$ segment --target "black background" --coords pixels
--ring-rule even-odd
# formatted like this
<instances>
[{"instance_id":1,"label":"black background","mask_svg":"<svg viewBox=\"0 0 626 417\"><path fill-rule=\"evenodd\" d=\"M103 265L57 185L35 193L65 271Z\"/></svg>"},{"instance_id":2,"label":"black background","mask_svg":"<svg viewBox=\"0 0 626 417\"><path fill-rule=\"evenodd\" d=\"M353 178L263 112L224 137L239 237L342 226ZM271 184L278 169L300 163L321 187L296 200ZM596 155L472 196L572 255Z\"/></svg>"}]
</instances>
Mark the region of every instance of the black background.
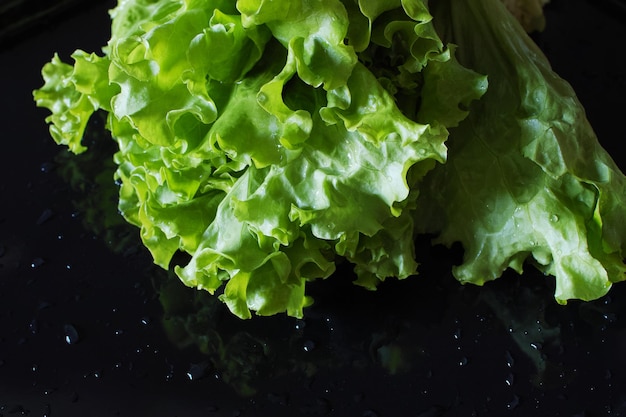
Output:
<instances>
[{"instance_id":1,"label":"black background","mask_svg":"<svg viewBox=\"0 0 626 417\"><path fill-rule=\"evenodd\" d=\"M109 10L115 2L103 1L32 22L25 31L2 39L0 54L1 109L0 152L0 416L287 416L308 415L355 416L591 416L626 415L626 286L616 285L608 296L595 302L557 306L552 299L552 281L529 270L521 278L512 273L482 288L460 286L448 275L455 251L418 246L425 271L417 278L400 282L388 281L374 294L350 285L351 273L341 269L332 279L309 286L316 302L303 321L280 316L240 322L219 311L214 323L224 341L235 340L235 335L248 334L270 351L261 362L239 363L256 369L249 381L254 393L243 393L231 370L192 345L181 349L169 340L163 328L163 310L153 283L163 276L143 250L114 253L104 237L85 228L84 214L76 203L86 194L101 192L97 188L78 191L60 176L59 155L62 150L51 141L44 120L48 111L34 107L31 92L42 85L40 69L57 51L66 63L74 50L99 51L109 38ZM616 1L555 0L546 8L547 30L535 38L549 57L556 71L573 85L600 140L624 170L626 159L623 149L626 87L626 16ZM402 352L398 362L383 360L388 352ZM536 361L547 365L547 371L538 376ZM67 343L66 337L78 337L77 343Z\"/></svg>"}]
</instances>

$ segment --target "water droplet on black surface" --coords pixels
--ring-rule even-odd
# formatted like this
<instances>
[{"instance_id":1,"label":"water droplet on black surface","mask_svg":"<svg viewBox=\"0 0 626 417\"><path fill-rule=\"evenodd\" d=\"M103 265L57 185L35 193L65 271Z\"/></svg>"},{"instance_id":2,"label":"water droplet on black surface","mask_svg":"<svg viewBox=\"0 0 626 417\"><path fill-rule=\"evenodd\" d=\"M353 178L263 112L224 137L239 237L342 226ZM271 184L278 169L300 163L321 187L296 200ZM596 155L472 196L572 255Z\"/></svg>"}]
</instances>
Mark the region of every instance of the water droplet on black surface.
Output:
<instances>
[{"instance_id":1,"label":"water droplet on black surface","mask_svg":"<svg viewBox=\"0 0 626 417\"><path fill-rule=\"evenodd\" d=\"M39 329L39 324L37 319L32 319L28 326L31 333L33 334L37 334Z\"/></svg>"},{"instance_id":2,"label":"water droplet on black surface","mask_svg":"<svg viewBox=\"0 0 626 417\"><path fill-rule=\"evenodd\" d=\"M191 364L188 371L186 375L189 380L194 381L201 379L206 376L208 367L208 363L203 362L196 364Z\"/></svg>"},{"instance_id":3,"label":"water droplet on black surface","mask_svg":"<svg viewBox=\"0 0 626 417\"><path fill-rule=\"evenodd\" d=\"M38 257L36 258L34 258L31 263L31 268L37 268L43 265L45 262L42 258Z\"/></svg>"},{"instance_id":4,"label":"water droplet on black surface","mask_svg":"<svg viewBox=\"0 0 626 417\"><path fill-rule=\"evenodd\" d=\"M464 366L468 364L468 362L469 362L467 357L463 357L459 359L458 364L460 366Z\"/></svg>"},{"instance_id":5,"label":"water droplet on black surface","mask_svg":"<svg viewBox=\"0 0 626 417\"><path fill-rule=\"evenodd\" d=\"M507 403L506 408L510 410L514 409L518 407L520 403L520 399L517 395L513 395L513 397L509 403Z\"/></svg>"},{"instance_id":6,"label":"water droplet on black surface","mask_svg":"<svg viewBox=\"0 0 626 417\"><path fill-rule=\"evenodd\" d=\"M79 336L77 329L71 324L65 324L63 327L64 335L64 339L67 344L72 345L78 343L80 339Z\"/></svg>"},{"instance_id":7,"label":"water droplet on black surface","mask_svg":"<svg viewBox=\"0 0 626 417\"><path fill-rule=\"evenodd\" d=\"M315 349L316 345L314 344L316 343L311 340L306 340L303 344L303 350L306 352L310 352Z\"/></svg>"},{"instance_id":8,"label":"water droplet on black surface","mask_svg":"<svg viewBox=\"0 0 626 417\"><path fill-rule=\"evenodd\" d=\"M50 209L45 209L40 215L37 221L36 222L37 225L42 225L53 217L53 211Z\"/></svg>"},{"instance_id":9,"label":"water droplet on black surface","mask_svg":"<svg viewBox=\"0 0 626 417\"><path fill-rule=\"evenodd\" d=\"M509 351L507 350L505 353L505 360L507 367L511 368L513 367L515 363L514 359Z\"/></svg>"},{"instance_id":10,"label":"water droplet on black surface","mask_svg":"<svg viewBox=\"0 0 626 417\"><path fill-rule=\"evenodd\" d=\"M510 375L509 373L505 379L505 382L507 386L513 386L514 382L514 376L511 372Z\"/></svg>"},{"instance_id":11,"label":"water droplet on black surface","mask_svg":"<svg viewBox=\"0 0 626 417\"><path fill-rule=\"evenodd\" d=\"M57 166L52 162L45 162L41 164L40 169L42 173L49 173Z\"/></svg>"},{"instance_id":12,"label":"water droplet on black surface","mask_svg":"<svg viewBox=\"0 0 626 417\"><path fill-rule=\"evenodd\" d=\"M462 332L460 328L458 328L454 331L453 336L453 338L456 340L460 340L462 335Z\"/></svg>"},{"instance_id":13,"label":"water droplet on black surface","mask_svg":"<svg viewBox=\"0 0 626 417\"><path fill-rule=\"evenodd\" d=\"M37 308L39 309L37 310L42 310L51 307L52 305L51 303L46 301L43 301L39 303Z\"/></svg>"},{"instance_id":14,"label":"water droplet on black surface","mask_svg":"<svg viewBox=\"0 0 626 417\"><path fill-rule=\"evenodd\" d=\"M617 315L614 313L604 313L602 316L603 319L610 323L615 323L613 322L617 321Z\"/></svg>"}]
</instances>

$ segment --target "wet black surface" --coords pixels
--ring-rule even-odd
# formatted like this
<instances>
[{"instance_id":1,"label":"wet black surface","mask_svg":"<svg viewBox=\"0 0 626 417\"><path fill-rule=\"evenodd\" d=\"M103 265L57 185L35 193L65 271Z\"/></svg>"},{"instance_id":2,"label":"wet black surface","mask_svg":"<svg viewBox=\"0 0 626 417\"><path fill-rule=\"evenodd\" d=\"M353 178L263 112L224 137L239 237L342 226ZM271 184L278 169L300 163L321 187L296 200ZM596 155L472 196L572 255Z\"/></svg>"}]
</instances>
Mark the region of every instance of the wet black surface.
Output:
<instances>
[{"instance_id":1,"label":"wet black surface","mask_svg":"<svg viewBox=\"0 0 626 417\"><path fill-rule=\"evenodd\" d=\"M203 293L187 289L156 267L138 243L136 232L105 207L115 203L107 175L109 150L104 145L85 158L70 158L50 139L43 119L48 113L35 107L30 92L41 85L40 69L56 50L66 61L74 48L96 51L108 40L109 21L106 11L113 3L106 2L49 27L1 52L0 78L3 88L1 115L0 191L0 416L358 416L591 416L626 415L626 285L616 285L608 296L595 302L557 306L552 299L552 281L529 269L522 277L512 274L482 288L458 285L448 273L459 252L420 244L419 256L424 265L420 277L400 282L388 281L374 294L352 285L350 269L342 267L332 279L309 286L315 302L302 321L282 316L239 321ZM573 84L601 141L624 169L626 162L622 148L623 104L626 91L626 19L597 2L554 0L547 10L548 31L536 39L549 56L556 71ZM94 118L88 134L95 143L103 143L101 120Z\"/></svg>"}]
</instances>

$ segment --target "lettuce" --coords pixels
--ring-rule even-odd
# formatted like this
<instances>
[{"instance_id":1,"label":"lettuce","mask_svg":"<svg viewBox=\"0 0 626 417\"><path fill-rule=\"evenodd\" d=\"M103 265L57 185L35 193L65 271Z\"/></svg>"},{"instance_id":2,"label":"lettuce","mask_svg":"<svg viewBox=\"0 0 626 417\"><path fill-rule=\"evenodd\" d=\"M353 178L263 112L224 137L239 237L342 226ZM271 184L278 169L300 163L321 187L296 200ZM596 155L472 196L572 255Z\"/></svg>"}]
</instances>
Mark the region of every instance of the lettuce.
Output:
<instances>
[{"instance_id":1,"label":"lettuce","mask_svg":"<svg viewBox=\"0 0 626 417\"><path fill-rule=\"evenodd\" d=\"M480 101L474 103L469 116L450 134L448 161L431 172L422 186L424 202L418 202L420 223L417 227L420 231L438 233L438 242L449 244L461 242L465 251L463 263L453 272L458 280L479 284L500 277L505 269L511 268L521 273L525 262L530 259L539 269L556 278L555 298L563 304L570 299L592 300L605 295L613 283L624 280L623 252L626 247L626 179L609 155L600 145L571 86L552 71L546 58L534 43L495 0L443 1L433 2L434 20L443 39L458 45L458 58L463 64L489 76L489 89Z\"/></svg>"},{"instance_id":2,"label":"lettuce","mask_svg":"<svg viewBox=\"0 0 626 417\"><path fill-rule=\"evenodd\" d=\"M386 277L406 278L417 273L414 239L417 233L436 233L441 243L463 242L467 260L454 272L461 282L483 283L510 267L519 270L529 254L557 280L557 299L598 297L623 277L622 244L624 178L598 144L570 87L551 72L545 59L498 0L445 1L405 0L274 0L124 0L111 11L112 37L100 54L75 51L72 66L55 55L42 71L45 84L33 93L38 106L48 108L51 137L77 154L87 150L81 139L87 122L94 112L107 113L107 127L117 144L115 181L119 184L119 210L128 222L139 227L141 239L159 266L173 269L184 284L216 294L239 318L280 313L301 317L310 300L305 291L307 281L329 277L342 259L354 263L357 284L373 290ZM178 253L188 254L183 263L171 260Z\"/></svg>"}]
</instances>

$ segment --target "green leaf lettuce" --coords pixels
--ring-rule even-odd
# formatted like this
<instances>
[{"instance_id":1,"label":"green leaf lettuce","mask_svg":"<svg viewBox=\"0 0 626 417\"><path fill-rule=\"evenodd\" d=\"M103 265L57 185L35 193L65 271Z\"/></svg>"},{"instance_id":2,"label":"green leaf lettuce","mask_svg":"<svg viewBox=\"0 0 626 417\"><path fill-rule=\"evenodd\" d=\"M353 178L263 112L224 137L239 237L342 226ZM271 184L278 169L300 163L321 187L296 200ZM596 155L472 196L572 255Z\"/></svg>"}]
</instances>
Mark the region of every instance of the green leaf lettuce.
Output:
<instances>
[{"instance_id":1,"label":"green leaf lettuce","mask_svg":"<svg viewBox=\"0 0 626 417\"><path fill-rule=\"evenodd\" d=\"M140 228L141 239L159 266L173 267L184 284L214 293L240 318L281 313L301 317L308 300L306 282L331 275L339 258L353 262L358 284L373 290L386 277L406 278L417 273L414 239L417 233L437 233L442 243L462 242L466 251L465 262L454 271L460 281L479 283L498 277L508 267L518 270L529 256L557 279L557 299L598 297L623 276L624 178L597 142L570 87L549 70L547 61L497 0L446 1L404 0L238 0L125 0L112 10L112 36L100 55L75 51L72 66L55 57L43 69L45 84L33 93L38 105L48 108L51 137L77 154L86 150L80 139L89 118L95 111L107 112L107 127L119 148L114 158L119 189L119 210L128 221ZM188 253L188 263L171 265L174 254Z\"/></svg>"},{"instance_id":2,"label":"green leaf lettuce","mask_svg":"<svg viewBox=\"0 0 626 417\"><path fill-rule=\"evenodd\" d=\"M444 45L435 32L426 4L421 1L342 2L337 0L311 1L260 1L136 0L120 2L112 12L112 35L101 56L76 51L73 66L63 63L56 57L43 70L45 85L34 93L38 105L49 108L52 137L75 152L86 150L80 142L86 120L98 109L108 112L107 127L118 144L116 177L120 184L120 211L128 221L140 227L142 240L158 264L167 269L176 251L189 253L189 263L175 267L178 275L187 285L220 293L221 298L239 317L249 317L251 309L264 316L284 311L298 317L309 301L305 294L305 282L333 274L337 256L354 262L359 284L371 289L388 276L404 278L416 273L413 220L419 180L438 163L446 162L448 130L468 114L460 108L484 94L486 78L460 66L454 58L454 48ZM458 89L437 95L449 75ZM417 118L420 100L434 105Z\"/></svg>"}]
</instances>

